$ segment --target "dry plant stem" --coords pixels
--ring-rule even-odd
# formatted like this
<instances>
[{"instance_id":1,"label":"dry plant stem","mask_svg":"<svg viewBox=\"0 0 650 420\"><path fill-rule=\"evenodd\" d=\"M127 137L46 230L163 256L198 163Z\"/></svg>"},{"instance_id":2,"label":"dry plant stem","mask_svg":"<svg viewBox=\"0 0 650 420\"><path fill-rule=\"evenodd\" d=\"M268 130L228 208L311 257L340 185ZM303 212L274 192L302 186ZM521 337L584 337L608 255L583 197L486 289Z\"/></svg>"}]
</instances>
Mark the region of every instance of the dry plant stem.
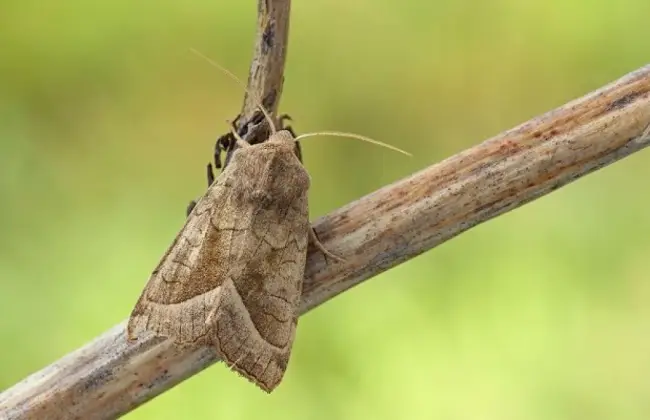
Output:
<instances>
[{"instance_id":1,"label":"dry plant stem","mask_svg":"<svg viewBox=\"0 0 650 420\"><path fill-rule=\"evenodd\" d=\"M258 0L258 10L257 33L253 58L251 62L247 87L252 94L246 93L240 119L241 122L249 120L257 109L260 100L264 99L264 104L268 112L272 115L276 114L282 90L284 69L286 58L289 28L290 0Z\"/></svg>"},{"instance_id":2,"label":"dry plant stem","mask_svg":"<svg viewBox=\"0 0 650 420\"><path fill-rule=\"evenodd\" d=\"M261 103L271 116L276 116L284 82L284 70L287 52L291 0L258 0L257 27L253 57L251 63L243 105L236 123L237 132L241 130L246 123L251 119ZM239 147L236 143L226 154L225 167L230 162L233 152Z\"/></svg>"},{"instance_id":3,"label":"dry plant stem","mask_svg":"<svg viewBox=\"0 0 650 420\"><path fill-rule=\"evenodd\" d=\"M521 125L391 185L385 187L318 220L315 227L323 244L334 253L345 258L345 263L325 262L321 253L312 248L308 257L301 308L303 313L361 282L433 247L480 223L513 209L593 171L642 149L650 143L650 66L646 66L593 93ZM110 419L127 412L215 362L215 356L209 348L181 353L164 340L144 337L134 345L127 344L124 324L120 324L87 345L24 380L0 395L0 418L21 419Z\"/></svg>"}]
</instances>

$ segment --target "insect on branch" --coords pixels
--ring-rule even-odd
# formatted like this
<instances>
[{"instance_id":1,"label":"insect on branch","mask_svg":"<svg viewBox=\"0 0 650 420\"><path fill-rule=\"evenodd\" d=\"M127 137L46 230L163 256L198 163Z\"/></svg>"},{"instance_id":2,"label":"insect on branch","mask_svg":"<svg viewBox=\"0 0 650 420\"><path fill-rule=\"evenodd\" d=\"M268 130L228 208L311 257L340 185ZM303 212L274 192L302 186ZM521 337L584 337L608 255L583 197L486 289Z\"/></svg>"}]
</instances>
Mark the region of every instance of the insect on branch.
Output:
<instances>
[{"instance_id":1,"label":"insect on branch","mask_svg":"<svg viewBox=\"0 0 650 420\"><path fill-rule=\"evenodd\" d=\"M587 95L498 135L458 154L359 199L317 220L314 225L325 247L346 259L345 263L327 264L319 250L311 249L308 255L300 311L304 313L371 277L420 254L479 224L516 208L592 172L641 150L650 144L650 64ZM126 342L125 321L84 346L0 394L0 419L77 418L112 419L133 409L218 361L210 348L188 351L179 350L167 340L147 336L133 345ZM261 0L260 6L285 4L288 17L288 2Z\"/></svg>"}]
</instances>

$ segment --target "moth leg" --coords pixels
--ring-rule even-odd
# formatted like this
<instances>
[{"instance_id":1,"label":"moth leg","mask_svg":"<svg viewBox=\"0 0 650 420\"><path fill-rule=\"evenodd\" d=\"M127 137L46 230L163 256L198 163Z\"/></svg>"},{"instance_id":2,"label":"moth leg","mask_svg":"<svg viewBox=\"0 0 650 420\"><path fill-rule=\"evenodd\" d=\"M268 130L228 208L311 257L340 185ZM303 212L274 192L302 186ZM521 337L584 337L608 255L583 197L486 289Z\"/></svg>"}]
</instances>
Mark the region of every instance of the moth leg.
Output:
<instances>
[{"instance_id":1,"label":"moth leg","mask_svg":"<svg viewBox=\"0 0 650 420\"><path fill-rule=\"evenodd\" d=\"M284 125L285 120L292 121L292 118L287 114L283 114L278 118L279 122L280 129L283 130L289 131L294 138L297 136L291 125ZM295 145L294 152L297 157L301 163L303 163L302 152L300 143L296 140Z\"/></svg>"},{"instance_id":2,"label":"moth leg","mask_svg":"<svg viewBox=\"0 0 650 420\"><path fill-rule=\"evenodd\" d=\"M190 217L189 216L194 208L196 206L197 202L196 200L191 200L186 209L186 217Z\"/></svg>"},{"instance_id":3,"label":"moth leg","mask_svg":"<svg viewBox=\"0 0 650 420\"><path fill-rule=\"evenodd\" d=\"M295 141L294 153L298 158L301 163L303 163L302 153L301 146L299 141ZM297 137L296 134L291 126L287 126L282 129L290 132L293 138Z\"/></svg>"},{"instance_id":4,"label":"moth leg","mask_svg":"<svg viewBox=\"0 0 650 420\"><path fill-rule=\"evenodd\" d=\"M214 151L214 164L215 168L220 169L222 168L221 155L221 151L229 149L232 142L232 133L228 132L229 133L223 135L218 138L215 144Z\"/></svg>"},{"instance_id":5,"label":"moth leg","mask_svg":"<svg viewBox=\"0 0 650 420\"><path fill-rule=\"evenodd\" d=\"M208 162L207 169L207 175L208 187L209 187L214 183L215 179L215 175L211 164L209 163Z\"/></svg>"},{"instance_id":6,"label":"moth leg","mask_svg":"<svg viewBox=\"0 0 650 420\"><path fill-rule=\"evenodd\" d=\"M343 258L336 255L332 253L324 247L324 246L320 241L315 230L311 225L309 229L310 238L316 247L327 256L328 256L340 262L344 262L347 261Z\"/></svg>"},{"instance_id":7,"label":"moth leg","mask_svg":"<svg viewBox=\"0 0 650 420\"><path fill-rule=\"evenodd\" d=\"M293 121L290 115L286 114L283 114L278 117L279 127L281 129L286 129L284 123L285 120L289 121Z\"/></svg>"},{"instance_id":8,"label":"moth leg","mask_svg":"<svg viewBox=\"0 0 650 420\"><path fill-rule=\"evenodd\" d=\"M236 124L235 126L234 122L230 122L231 129L231 133L235 139L239 147L246 147L250 146L246 141L242 139L242 137L238 134Z\"/></svg>"},{"instance_id":9,"label":"moth leg","mask_svg":"<svg viewBox=\"0 0 650 420\"><path fill-rule=\"evenodd\" d=\"M295 143L294 152L295 154L298 158L301 163L303 163L302 152L300 143L297 140ZM290 130L295 139L295 134L293 134L293 130Z\"/></svg>"},{"instance_id":10,"label":"moth leg","mask_svg":"<svg viewBox=\"0 0 650 420\"><path fill-rule=\"evenodd\" d=\"M232 124L235 128L236 128L238 123L241 118L241 114L239 114L233 119ZM236 129L234 130L237 131Z\"/></svg>"}]
</instances>

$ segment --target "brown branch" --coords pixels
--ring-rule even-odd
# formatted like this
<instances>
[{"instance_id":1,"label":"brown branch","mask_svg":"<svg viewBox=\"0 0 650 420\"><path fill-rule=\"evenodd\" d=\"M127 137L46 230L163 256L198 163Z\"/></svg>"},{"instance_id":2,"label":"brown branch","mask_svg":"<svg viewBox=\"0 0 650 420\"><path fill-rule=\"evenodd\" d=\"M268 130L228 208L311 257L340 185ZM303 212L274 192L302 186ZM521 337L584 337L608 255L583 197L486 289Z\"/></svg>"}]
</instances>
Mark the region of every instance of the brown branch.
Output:
<instances>
[{"instance_id":1,"label":"brown branch","mask_svg":"<svg viewBox=\"0 0 650 420\"><path fill-rule=\"evenodd\" d=\"M287 52L290 14L290 0L258 0L258 11L257 32L253 57L251 63L244 101L237 123L237 127L240 135L253 130L254 125L252 120L255 114L259 112L260 102L271 116L276 116L284 82L284 70ZM245 139L251 144L259 143L269 136L268 126L265 130L256 129L255 138ZM233 142L226 154L225 165L229 163L232 153L237 149L237 144Z\"/></svg>"},{"instance_id":2,"label":"brown branch","mask_svg":"<svg viewBox=\"0 0 650 420\"><path fill-rule=\"evenodd\" d=\"M272 115L276 113L282 91L284 78L284 70L286 58L288 41L290 10L290 0L258 0L258 12L257 33L254 53L249 73L248 84L248 91L245 96L241 114L244 120L249 120L257 109L259 99L263 97L265 107Z\"/></svg>"},{"instance_id":3,"label":"brown branch","mask_svg":"<svg viewBox=\"0 0 650 420\"><path fill-rule=\"evenodd\" d=\"M407 260L481 223L548 193L580 177L642 149L650 143L650 66L646 66L584 97L514 128L444 161L364 197L318 220L315 224L321 240L329 250L346 258L346 263L325 263L321 253L311 250L308 258L301 309L304 313L364 280ZM61 419L77 418L110 419L127 412L214 363L217 358L211 349L179 350L168 341L143 335L135 344L127 343L123 322L87 345L24 380L0 395L0 418Z\"/></svg>"}]
</instances>

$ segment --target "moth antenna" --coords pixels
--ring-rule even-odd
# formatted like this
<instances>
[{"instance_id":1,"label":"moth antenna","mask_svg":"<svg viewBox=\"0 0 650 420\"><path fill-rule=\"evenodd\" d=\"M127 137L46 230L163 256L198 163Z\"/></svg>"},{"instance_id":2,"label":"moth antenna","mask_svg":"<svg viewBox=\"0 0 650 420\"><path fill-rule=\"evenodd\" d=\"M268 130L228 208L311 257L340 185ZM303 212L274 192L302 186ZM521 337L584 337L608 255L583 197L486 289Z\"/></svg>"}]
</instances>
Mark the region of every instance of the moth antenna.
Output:
<instances>
[{"instance_id":1,"label":"moth antenna","mask_svg":"<svg viewBox=\"0 0 650 420\"><path fill-rule=\"evenodd\" d=\"M270 126L273 135L277 132L274 121L271 116L262 104L262 102L260 98L248 89L246 85L233 73L215 61L209 58L194 48L190 48L190 51L199 57L203 59L216 68L225 74L232 79L242 87L246 93L252 96L257 104L257 107L260 109Z\"/></svg>"},{"instance_id":2,"label":"moth antenna","mask_svg":"<svg viewBox=\"0 0 650 420\"><path fill-rule=\"evenodd\" d=\"M308 137L312 137L321 135L326 136L331 136L352 138L360 140L377 145L399 152L408 156L413 157L410 153L391 145L365 136L353 133L342 132L334 131L323 131L321 132L307 133L299 135L295 139L295 141Z\"/></svg>"}]
</instances>

